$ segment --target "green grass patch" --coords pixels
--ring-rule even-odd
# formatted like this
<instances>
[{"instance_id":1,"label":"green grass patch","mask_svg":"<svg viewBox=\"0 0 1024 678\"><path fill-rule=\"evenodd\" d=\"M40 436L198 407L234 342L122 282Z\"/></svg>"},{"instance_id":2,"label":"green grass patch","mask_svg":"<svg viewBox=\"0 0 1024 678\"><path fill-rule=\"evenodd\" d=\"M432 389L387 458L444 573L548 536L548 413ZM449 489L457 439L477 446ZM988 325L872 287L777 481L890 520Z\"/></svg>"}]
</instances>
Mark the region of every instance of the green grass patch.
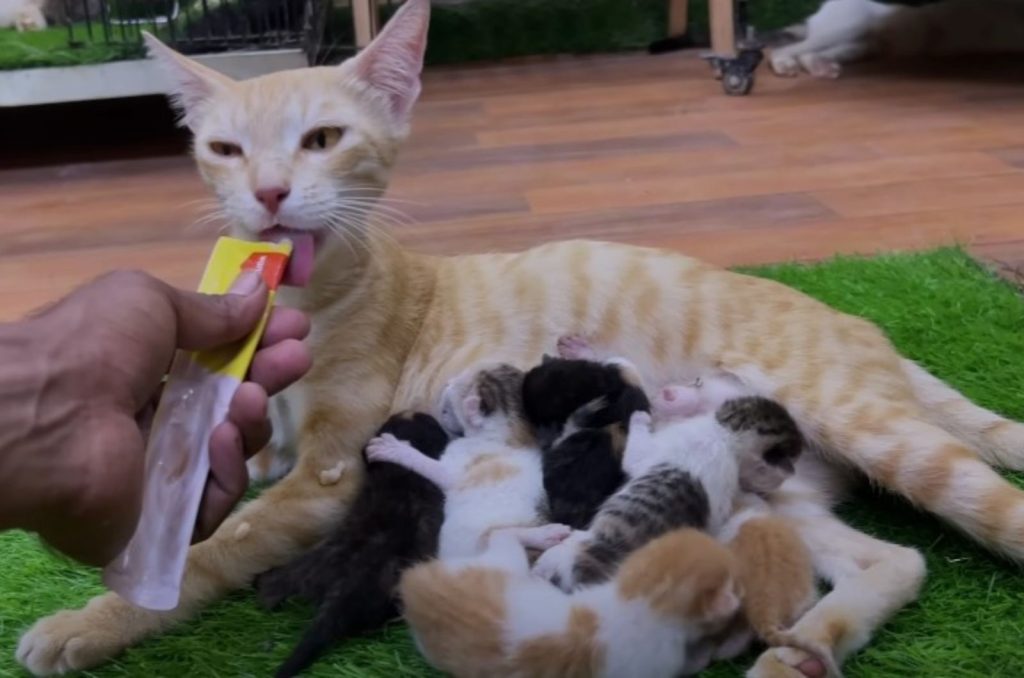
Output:
<instances>
[{"instance_id":1,"label":"green grass patch","mask_svg":"<svg viewBox=\"0 0 1024 678\"><path fill-rule=\"evenodd\" d=\"M143 54L141 47L131 44L106 44L102 39L102 33L97 29L94 33L94 39L90 40L84 26L76 25L73 31L73 38L69 40L68 27L57 26L38 31L18 32L13 29L0 29L0 70L11 70L42 67L94 64L139 57Z\"/></svg>"},{"instance_id":2,"label":"green grass patch","mask_svg":"<svg viewBox=\"0 0 1024 678\"><path fill-rule=\"evenodd\" d=\"M1024 304L1016 289L990 274L959 250L948 249L918 254L888 255L869 259L845 257L814 265L786 265L756 269L752 272L787 283L842 310L864 316L882 325L903 353L921 362L979 402L1018 420L1024 417ZM921 549L928 559L929 577L920 601L905 609L879 633L872 644L848 663L850 677L935 676L945 678L1024 675L1024 579L1018 567L994 558L927 515L919 514L900 500L865 489L841 512L852 524L876 536ZM135 648L91 676L267 676L292 647L311 611L300 604L272 614L260 610L249 592L241 592L208 608L199 619ZM80 605L101 589L96 574L50 555L25 534L9 533L0 537L0 676L20 676L12 657L18 634L36 618L60 608ZM416 653L405 628L397 624L380 633L348 643L329 654L310 675L328 677L432 675ZM714 667L707 676L738 676L753 657Z\"/></svg>"}]
</instances>

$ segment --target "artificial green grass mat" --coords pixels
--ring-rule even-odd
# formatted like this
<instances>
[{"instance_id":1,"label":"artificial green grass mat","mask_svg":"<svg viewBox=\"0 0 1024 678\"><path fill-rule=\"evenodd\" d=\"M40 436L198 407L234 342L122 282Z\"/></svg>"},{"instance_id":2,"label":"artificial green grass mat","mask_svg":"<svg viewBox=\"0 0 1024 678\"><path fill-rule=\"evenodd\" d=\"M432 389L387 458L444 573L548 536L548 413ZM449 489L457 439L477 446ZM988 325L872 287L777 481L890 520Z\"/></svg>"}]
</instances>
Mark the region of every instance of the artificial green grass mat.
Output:
<instances>
[{"instance_id":1,"label":"artificial green grass mat","mask_svg":"<svg viewBox=\"0 0 1024 678\"><path fill-rule=\"evenodd\" d=\"M978 265L960 250L948 249L924 253L889 255L873 258L840 258L816 265L782 265L751 271L793 286L845 311L865 316L881 325L904 354L918 360L981 404L1019 420L1024 416L1024 304L1017 290ZM864 489L840 513L867 533L921 549L928 559L929 576L919 602L907 607L878 633L873 643L847 663L849 677L1007 677L1024 675L1024 576L1017 567L991 556L929 516L915 512L900 500ZM206 610L200 618L128 652L91 676L268 676L295 643L311 610L297 603L276 614L260 610L249 592L240 592ZM0 676L20 675L12 655L19 633L37 617L67 606L79 606L100 590L97 574L51 556L25 534L11 533L0 536ZM395 624L383 632L348 642L325 657L310 673L314 676L392 676L432 674L416 653L404 627ZM706 674L715 677L737 676L752 660L752 654L735 663L716 666Z\"/></svg>"}]
</instances>

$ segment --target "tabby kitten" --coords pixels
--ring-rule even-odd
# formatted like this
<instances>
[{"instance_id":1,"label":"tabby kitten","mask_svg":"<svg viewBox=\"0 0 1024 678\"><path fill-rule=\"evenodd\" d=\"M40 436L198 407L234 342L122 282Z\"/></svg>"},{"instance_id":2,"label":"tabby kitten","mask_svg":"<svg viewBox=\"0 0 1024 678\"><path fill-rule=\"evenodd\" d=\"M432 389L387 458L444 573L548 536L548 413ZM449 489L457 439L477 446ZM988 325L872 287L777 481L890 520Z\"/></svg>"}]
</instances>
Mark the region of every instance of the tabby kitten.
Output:
<instances>
[{"instance_id":1,"label":"tabby kitten","mask_svg":"<svg viewBox=\"0 0 1024 678\"><path fill-rule=\"evenodd\" d=\"M785 410L772 401L757 396L727 400L715 412L664 423L652 431L650 414L643 412L633 413L622 466L631 480L601 506L589 529L575 532L565 542L543 554L534 566L535 573L568 591L606 581L626 556L652 539L673 529L692 527L714 533L721 529L732 512L734 500L740 490L740 459L765 457L778 443L778 438L796 430L796 425Z\"/></svg>"},{"instance_id":2,"label":"tabby kitten","mask_svg":"<svg viewBox=\"0 0 1024 678\"><path fill-rule=\"evenodd\" d=\"M257 578L256 585L260 598L267 607L274 608L294 595L317 603L316 615L299 642L277 672L279 678L296 675L310 665L333 644L353 635L375 629L399 616L396 597L399 579L404 568L436 555L439 530L443 519L443 495L433 483L399 465L381 462L368 466L366 479L349 512L333 534L315 548L284 566L270 570ZM406 442L431 459L438 459L448 443L448 436L434 418L427 414L406 412L391 416L376 435L388 434Z\"/></svg>"}]
</instances>

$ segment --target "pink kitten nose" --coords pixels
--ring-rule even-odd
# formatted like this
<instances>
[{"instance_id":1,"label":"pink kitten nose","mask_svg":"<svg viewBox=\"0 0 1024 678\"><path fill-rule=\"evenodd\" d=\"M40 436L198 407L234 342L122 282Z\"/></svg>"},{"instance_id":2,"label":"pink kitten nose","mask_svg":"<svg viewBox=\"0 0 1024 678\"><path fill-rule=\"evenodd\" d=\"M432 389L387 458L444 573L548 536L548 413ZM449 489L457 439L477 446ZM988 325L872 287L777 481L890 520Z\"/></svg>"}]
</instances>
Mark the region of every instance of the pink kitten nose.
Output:
<instances>
[{"instance_id":1,"label":"pink kitten nose","mask_svg":"<svg viewBox=\"0 0 1024 678\"><path fill-rule=\"evenodd\" d=\"M290 189L285 187L272 187L259 189L254 192L256 199L272 214L276 214L281 203L287 198L290 193Z\"/></svg>"},{"instance_id":2,"label":"pink kitten nose","mask_svg":"<svg viewBox=\"0 0 1024 678\"><path fill-rule=\"evenodd\" d=\"M665 387L662 392L662 397L664 401L668 402L672 402L676 400L676 396L675 389L669 387Z\"/></svg>"}]
</instances>

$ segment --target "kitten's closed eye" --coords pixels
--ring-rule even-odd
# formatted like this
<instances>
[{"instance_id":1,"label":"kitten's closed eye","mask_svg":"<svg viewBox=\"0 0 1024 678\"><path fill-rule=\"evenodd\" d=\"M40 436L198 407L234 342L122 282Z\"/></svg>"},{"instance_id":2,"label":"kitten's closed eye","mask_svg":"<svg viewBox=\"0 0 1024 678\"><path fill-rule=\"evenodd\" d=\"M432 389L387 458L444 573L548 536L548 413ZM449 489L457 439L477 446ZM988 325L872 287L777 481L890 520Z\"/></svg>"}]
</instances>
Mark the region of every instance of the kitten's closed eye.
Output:
<instances>
[{"instance_id":1,"label":"kitten's closed eye","mask_svg":"<svg viewBox=\"0 0 1024 678\"><path fill-rule=\"evenodd\" d=\"M239 157L243 155L243 149L238 145L233 143L221 141L211 141L208 145L211 151L218 156L227 157Z\"/></svg>"},{"instance_id":2,"label":"kitten's closed eye","mask_svg":"<svg viewBox=\"0 0 1024 678\"><path fill-rule=\"evenodd\" d=\"M306 133L303 138L301 144L303 149L315 151L320 151L327 150L335 146L341 139L345 132L345 128L341 127L318 127Z\"/></svg>"}]
</instances>

